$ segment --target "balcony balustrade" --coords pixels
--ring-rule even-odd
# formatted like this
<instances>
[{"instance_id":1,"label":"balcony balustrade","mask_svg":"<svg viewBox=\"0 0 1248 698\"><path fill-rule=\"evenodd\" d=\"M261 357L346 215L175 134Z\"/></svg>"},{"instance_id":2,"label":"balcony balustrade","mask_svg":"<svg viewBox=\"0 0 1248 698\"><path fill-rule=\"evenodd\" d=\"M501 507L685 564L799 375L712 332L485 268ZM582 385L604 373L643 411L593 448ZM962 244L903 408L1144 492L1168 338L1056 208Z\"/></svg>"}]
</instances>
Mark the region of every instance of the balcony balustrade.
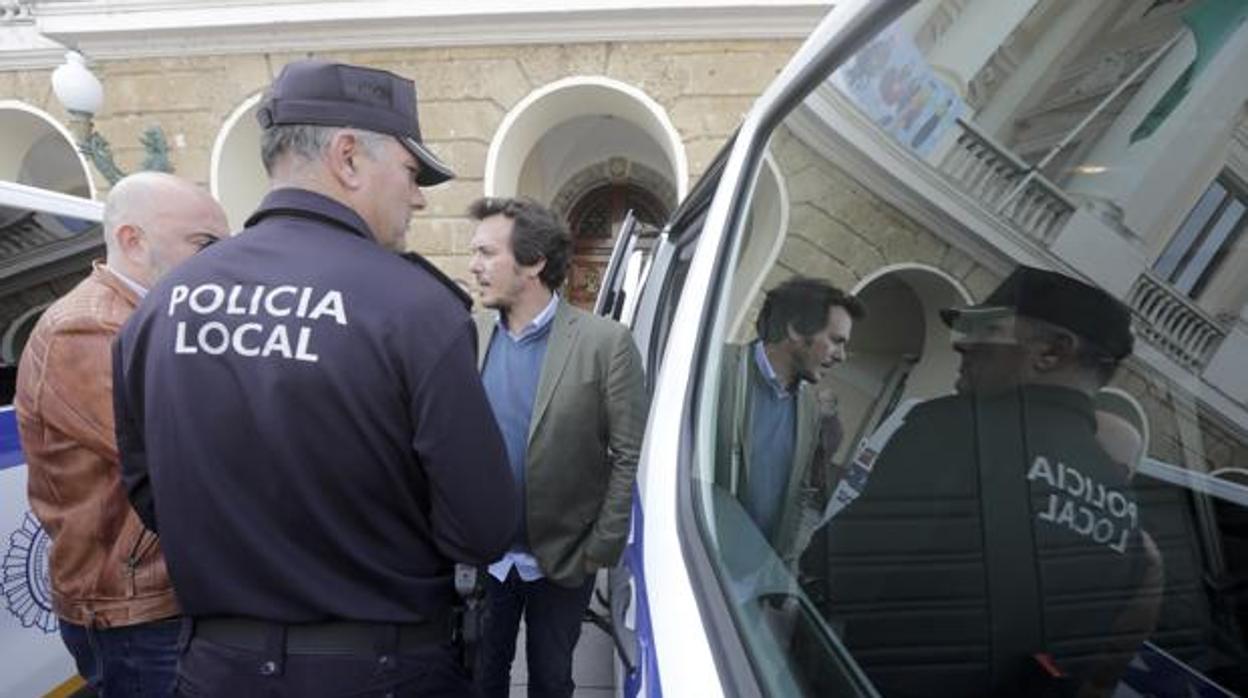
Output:
<instances>
[{"instance_id":1,"label":"balcony balustrade","mask_svg":"<svg viewBox=\"0 0 1248 698\"><path fill-rule=\"evenodd\" d=\"M1045 245L1049 244L1076 208L1076 204L1056 185L968 121L959 119L956 144L939 166L939 170L965 192L975 198L984 206L1007 220L1028 237Z\"/></svg>"},{"instance_id":2,"label":"balcony balustrade","mask_svg":"<svg viewBox=\"0 0 1248 698\"><path fill-rule=\"evenodd\" d=\"M1136 313L1136 330L1139 335L1159 348L1184 367L1199 374L1226 334L1225 330L1210 316L1198 307L1189 299L1150 272L1140 276L1129 297L1129 304Z\"/></svg>"}]
</instances>

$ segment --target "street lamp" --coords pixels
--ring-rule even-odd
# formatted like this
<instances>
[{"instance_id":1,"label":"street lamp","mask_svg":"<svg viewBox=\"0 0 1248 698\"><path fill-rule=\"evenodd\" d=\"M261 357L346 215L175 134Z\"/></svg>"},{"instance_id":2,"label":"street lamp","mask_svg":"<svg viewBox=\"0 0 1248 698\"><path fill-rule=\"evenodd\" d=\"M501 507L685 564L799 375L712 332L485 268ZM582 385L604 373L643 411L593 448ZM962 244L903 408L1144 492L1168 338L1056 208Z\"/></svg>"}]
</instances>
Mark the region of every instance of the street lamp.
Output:
<instances>
[{"instance_id":1,"label":"street lamp","mask_svg":"<svg viewBox=\"0 0 1248 698\"><path fill-rule=\"evenodd\" d=\"M115 183L127 174L116 165L108 141L94 129L93 118L103 104L103 88L100 82L88 68L84 56L76 51L70 51L65 54L65 62L55 69L51 77L53 90L58 100L70 115L70 126L80 151L90 159L100 173L111 183ZM168 172L173 172L173 167L168 158L168 146L163 132L157 125L146 128L140 139L146 153L141 169Z\"/></svg>"}]
</instances>

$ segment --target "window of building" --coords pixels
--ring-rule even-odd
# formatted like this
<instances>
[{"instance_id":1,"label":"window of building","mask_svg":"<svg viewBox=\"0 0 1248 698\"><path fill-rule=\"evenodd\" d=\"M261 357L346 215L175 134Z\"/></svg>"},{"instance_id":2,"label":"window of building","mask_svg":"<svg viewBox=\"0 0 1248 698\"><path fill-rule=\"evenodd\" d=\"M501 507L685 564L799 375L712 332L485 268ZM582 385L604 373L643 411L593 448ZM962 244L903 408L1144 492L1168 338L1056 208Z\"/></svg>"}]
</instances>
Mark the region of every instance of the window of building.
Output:
<instances>
[{"instance_id":1,"label":"window of building","mask_svg":"<svg viewBox=\"0 0 1248 698\"><path fill-rule=\"evenodd\" d=\"M1192 298L1199 296L1237 242L1244 229L1248 207L1248 191L1228 174L1222 174L1212 183L1193 208L1154 266L1158 275Z\"/></svg>"}]
</instances>

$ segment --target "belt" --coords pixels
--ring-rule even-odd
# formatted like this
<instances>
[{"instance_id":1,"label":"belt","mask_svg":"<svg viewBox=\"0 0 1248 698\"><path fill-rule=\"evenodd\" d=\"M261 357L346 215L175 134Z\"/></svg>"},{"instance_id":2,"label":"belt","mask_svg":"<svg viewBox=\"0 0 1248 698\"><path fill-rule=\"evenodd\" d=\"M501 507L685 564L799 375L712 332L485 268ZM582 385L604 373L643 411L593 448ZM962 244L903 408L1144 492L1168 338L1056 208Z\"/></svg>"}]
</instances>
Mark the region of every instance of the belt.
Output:
<instances>
[{"instance_id":1,"label":"belt","mask_svg":"<svg viewBox=\"0 0 1248 698\"><path fill-rule=\"evenodd\" d=\"M268 650L271 638L284 636L285 653L299 655L365 655L386 651L409 652L449 642L452 636L449 613L420 623L401 624L345 621L298 624L287 624L237 617L215 617L194 619L192 637L240 649L261 652Z\"/></svg>"}]
</instances>

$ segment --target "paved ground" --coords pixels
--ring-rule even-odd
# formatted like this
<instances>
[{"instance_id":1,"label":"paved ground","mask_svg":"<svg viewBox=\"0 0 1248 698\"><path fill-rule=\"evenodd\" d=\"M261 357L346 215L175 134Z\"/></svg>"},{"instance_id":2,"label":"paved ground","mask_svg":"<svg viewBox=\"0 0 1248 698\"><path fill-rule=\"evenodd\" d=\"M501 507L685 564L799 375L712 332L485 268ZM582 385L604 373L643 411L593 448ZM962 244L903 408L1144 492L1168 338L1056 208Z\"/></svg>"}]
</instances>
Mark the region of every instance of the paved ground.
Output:
<instances>
[{"instance_id":1,"label":"paved ground","mask_svg":"<svg viewBox=\"0 0 1248 698\"><path fill-rule=\"evenodd\" d=\"M575 655L573 677L577 687L573 698L610 698L615 695L613 670L614 646L611 637L595 626L585 622ZM516 657L512 667L512 687L510 693L511 698L524 698L527 694L527 672L524 648L524 631L522 627L517 643Z\"/></svg>"}]
</instances>

